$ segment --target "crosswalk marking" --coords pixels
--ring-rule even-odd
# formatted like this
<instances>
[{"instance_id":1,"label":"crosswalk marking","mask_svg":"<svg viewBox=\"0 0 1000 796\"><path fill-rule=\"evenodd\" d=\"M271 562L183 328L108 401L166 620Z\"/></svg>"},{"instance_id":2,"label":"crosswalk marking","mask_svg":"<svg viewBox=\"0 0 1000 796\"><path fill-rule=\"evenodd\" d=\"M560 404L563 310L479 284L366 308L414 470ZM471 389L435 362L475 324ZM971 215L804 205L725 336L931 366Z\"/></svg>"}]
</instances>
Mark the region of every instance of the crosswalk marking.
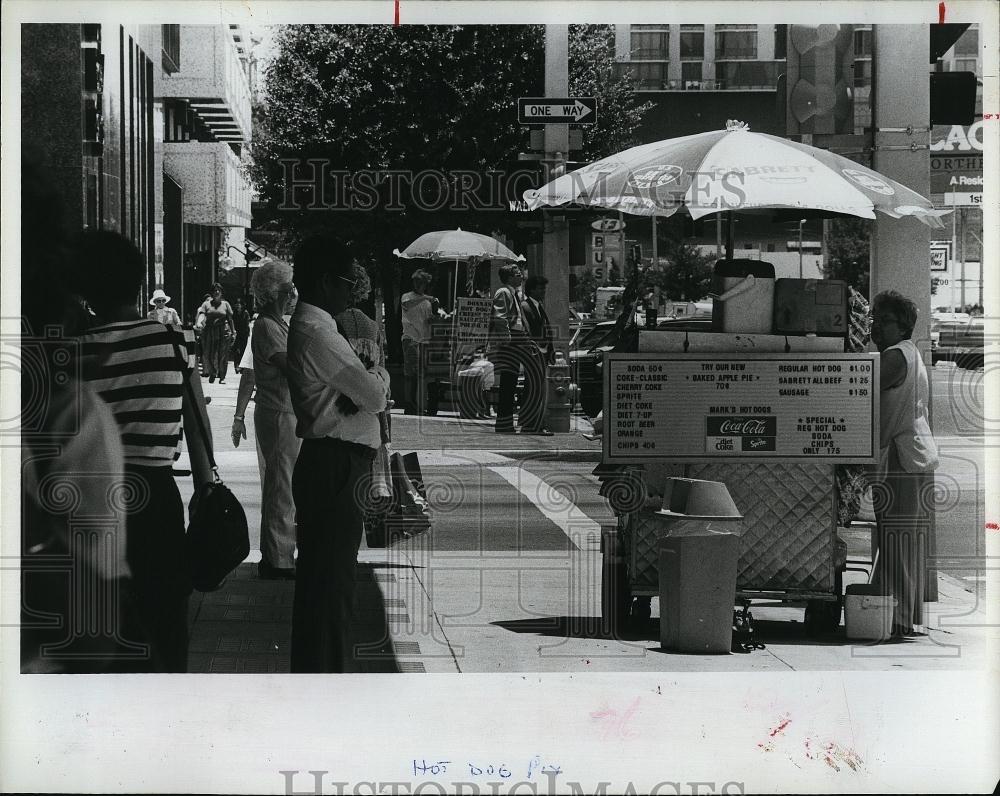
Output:
<instances>
[{"instance_id":1,"label":"crosswalk marking","mask_svg":"<svg viewBox=\"0 0 1000 796\"><path fill-rule=\"evenodd\" d=\"M558 491L550 487L545 481L525 469L515 466L494 466L489 468L517 489L549 520L558 527L575 543L586 544L585 538L593 533L599 540L600 534L600 525L590 518L571 501Z\"/></svg>"}]
</instances>

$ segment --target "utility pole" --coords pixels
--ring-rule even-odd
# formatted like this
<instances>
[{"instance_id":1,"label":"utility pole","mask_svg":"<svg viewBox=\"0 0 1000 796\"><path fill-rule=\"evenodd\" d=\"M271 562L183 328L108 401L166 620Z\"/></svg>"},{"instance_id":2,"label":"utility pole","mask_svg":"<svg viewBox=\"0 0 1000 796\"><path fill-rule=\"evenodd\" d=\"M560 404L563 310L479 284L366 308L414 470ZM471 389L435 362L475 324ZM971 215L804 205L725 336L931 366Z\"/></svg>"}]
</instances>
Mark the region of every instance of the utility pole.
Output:
<instances>
[{"instance_id":1,"label":"utility pole","mask_svg":"<svg viewBox=\"0 0 1000 796\"><path fill-rule=\"evenodd\" d=\"M876 25L872 29L872 91L871 95L873 159L873 169L925 196L930 192L929 146L930 140L930 96L928 74L929 31L926 24ZM879 214L875 220L871 246L871 296L887 289L895 289L915 302L919 313L912 337L925 361L929 363L929 322L931 310L929 253L930 247L930 228L912 217L892 218ZM929 566L924 597L927 601L937 601L937 571ZM931 562L936 554L934 514L931 510L927 536L926 553Z\"/></svg>"},{"instance_id":2,"label":"utility pole","mask_svg":"<svg viewBox=\"0 0 1000 796\"><path fill-rule=\"evenodd\" d=\"M538 272L548 279L546 302L548 316L555 329L555 339L565 341L568 335L569 300L569 226L565 212L557 208L544 210L545 218L543 223L542 258ZM568 95L568 25L545 25L545 96L550 97L564 97ZM547 182L563 173L569 150L569 126L565 124L545 124L544 129L544 152L545 178Z\"/></svg>"}]
</instances>

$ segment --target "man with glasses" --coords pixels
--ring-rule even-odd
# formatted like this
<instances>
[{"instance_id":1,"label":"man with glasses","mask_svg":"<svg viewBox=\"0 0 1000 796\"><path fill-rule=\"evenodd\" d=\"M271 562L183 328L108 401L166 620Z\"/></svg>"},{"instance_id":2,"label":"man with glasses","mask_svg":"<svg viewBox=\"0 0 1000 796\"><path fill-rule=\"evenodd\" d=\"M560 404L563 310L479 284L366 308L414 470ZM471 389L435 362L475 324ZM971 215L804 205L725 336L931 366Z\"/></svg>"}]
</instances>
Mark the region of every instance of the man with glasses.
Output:
<instances>
[{"instance_id":1,"label":"man with glasses","mask_svg":"<svg viewBox=\"0 0 1000 796\"><path fill-rule=\"evenodd\" d=\"M300 298L291 320L288 339L289 388L297 421L296 433L303 440L292 478L298 549L291 646L292 672L348 672L354 668L350 633L357 556L363 530L362 497L381 438L378 413L386 408L389 387L389 375L378 365L367 370L335 323L334 317L348 308L355 283L352 258L344 243L328 237L314 237L301 244L294 257L294 279Z\"/></svg>"}]
</instances>

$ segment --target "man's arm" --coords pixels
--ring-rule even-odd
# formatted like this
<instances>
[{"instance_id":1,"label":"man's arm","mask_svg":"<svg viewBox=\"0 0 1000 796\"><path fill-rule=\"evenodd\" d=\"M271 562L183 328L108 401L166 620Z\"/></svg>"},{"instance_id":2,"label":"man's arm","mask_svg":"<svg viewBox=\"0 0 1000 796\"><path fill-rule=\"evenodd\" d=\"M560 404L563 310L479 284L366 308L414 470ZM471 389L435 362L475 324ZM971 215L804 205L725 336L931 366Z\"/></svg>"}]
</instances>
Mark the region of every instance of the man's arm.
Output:
<instances>
[{"instance_id":1,"label":"man's arm","mask_svg":"<svg viewBox=\"0 0 1000 796\"><path fill-rule=\"evenodd\" d=\"M378 367L367 370L344 337L334 330L329 337L312 338L306 344L310 351L307 357L313 364L317 378L324 380L335 389L350 398L359 409L375 413L384 410L389 390L389 376L384 368Z\"/></svg>"}]
</instances>

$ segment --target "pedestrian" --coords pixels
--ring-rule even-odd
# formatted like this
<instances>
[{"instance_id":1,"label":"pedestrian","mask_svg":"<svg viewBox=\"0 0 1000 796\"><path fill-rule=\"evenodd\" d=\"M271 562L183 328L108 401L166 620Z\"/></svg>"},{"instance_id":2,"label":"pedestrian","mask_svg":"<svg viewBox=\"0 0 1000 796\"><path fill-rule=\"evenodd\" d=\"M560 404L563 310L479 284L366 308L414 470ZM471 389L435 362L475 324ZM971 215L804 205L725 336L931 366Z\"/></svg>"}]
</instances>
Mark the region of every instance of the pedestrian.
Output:
<instances>
[{"instance_id":1,"label":"pedestrian","mask_svg":"<svg viewBox=\"0 0 1000 796\"><path fill-rule=\"evenodd\" d=\"M356 283L351 294L351 306L335 316L338 329L346 338L366 368L385 367L385 338L381 326L356 306L366 301L371 293L371 282L365 267L355 263L353 274ZM387 512L393 499L389 444L391 440L390 413L387 409L378 414L380 428L381 442L372 465L372 475L364 506L366 515L373 516Z\"/></svg>"},{"instance_id":2,"label":"pedestrian","mask_svg":"<svg viewBox=\"0 0 1000 796\"><path fill-rule=\"evenodd\" d=\"M536 367L537 358L534 354L534 344L529 337L518 290L523 281L523 275L517 264L506 264L499 268L499 277L502 284L493 296L493 314L490 334L495 372L499 380L499 391L495 432L503 434L517 434L514 424L514 404L518 377L521 367L530 368Z\"/></svg>"},{"instance_id":3,"label":"pedestrian","mask_svg":"<svg viewBox=\"0 0 1000 796\"><path fill-rule=\"evenodd\" d=\"M248 343L250 331L250 314L241 297L236 297L233 303L233 323L235 331L235 338L232 351L234 368L238 374L240 370L239 365Z\"/></svg>"},{"instance_id":4,"label":"pedestrian","mask_svg":"<svg viewBox=\"0 0 1000 796\"><path fill-rule=\"evenodd\" d=\"M362 500L376 452L381 443L378 413L386 408L390 378L383 367L366 368L337 328L334 317L348 308L355 283L352 258L345 244L333 238L313 237L301 243L294 257L294 277L300 299L291 320L288 341L289 387L297 420L296 433L304 440L293 472L293 491L296 513L298 556L292 625L291 664L292 672L344 672L353 669L351 630L357 556L363 531Z\"/></svg>"},{"instance_id":5,"label":"pedestrian","mask_svg":"<svg viewBox=\"0 0 1000 796\"><path fill-rule=\"evenodd\" d=\"M530 367L525 366L525 400L519 418L523 430L535 435L552 436L553 432L545 428L546 392L546 375L548 365L554 363L554 348L551 325L544 306L548 279L541 276L531 276L525 281L524 288L526 297L521 303L522 312L527 328L528 335L535 346Z\"/></svg>"},{"instance_id":6,"label":"pedestrian","mask_svg":"<svg viewBox=\"0 0 1000 796\"><path fill-rule=\"evenodd\" d=\"M922 357L911 337L918 315L917 307L911 300L894 291L884 291L874 298L872 306L872 339L880 354L880 436L881 460L873 482L873 502L877 523L878 560L872 581L896 598L892 626L892 636L927 635L917 628L923 624L923 602L927 575L926 566L932 509L933 471L938 465L938 452L928 421L929 381Z\"/></svg>"},{"instance_id":7,"label":"pedestrian","mask_svg":"<svg viewBox=\"0 0 1000 796\"><path fill-rule=\"evenodd\" d=\"M204 319L201 339L205 369L211 384L218 378L223 385L227 374L229 350L235 335L232 306L224 299L222 286L217 283L213 286L210 298L203 302L199 309L199 316Z\"/></svg>"},{"instance_id":8,"label":"pedestrian","mask_svg":"<svg viewBox=\"0 0 1000 796\"><path fill-rule=\"evenodd\" d=\"M295 524L291 477L301 443L295 433L296 420L289 393L287 352L288 324L283 317L293 309L296 296L292 266L274 259L258 268L251 281L251 291L260 310L254 322L250 344L253 364L252 373L241 377L231 434L234 444L238 447L240 437L246 439L245 410L250 397L244 383L251 383L256 390L254 424L261 476L261 560L258 567L258 575L264 579L294 579Z\"/></svg>"},{"instance_id":9,"label":"pedestrian","mask_svg":"<svg viewBox=\"0 0 1000 796\"><path fill-rule=\"evenodd\" d=\"M136 299L145 274L144 258L131 242L116 232L85 230L77 246L76 259L84 296L97 315L99 324L80 336L84 377L110 407L116 419L124 449L126 489L126 556L132 573L131 594L135 609L134 620L150 645L150 659L136 664L132 671L185 672L188 646L187 609L192 586L185 554L185 510L174 478L173 463L178 456L182 427L193 430L199 418L209 428L197 372L191 332L140 317ZM208 450L201 433L186 434L195 491L213 480ZM194 401L188 400L182 383L189 382Z\"/></svg>"},{"instance_id":10,"label":"pedestrian","mask_svg":"<svg viewBox=\"0 0 1000 796\"><path fill-rule=\"evenodd\" d=\"M147 318L168 325L180 327L181 325L179 316L175 309L166 305L171 299L161 288L155 289L152 297L149 303L154 309L147 314Z\"/></svg>"},{"instance_id":11,"label":"pedestrian","mask_svg":"<svg viewBox=\"0 0 1000 796\"><path fill-rule=\"evenodd\" d=\"M431 336L431 319L442 312L437 298L426 294L432 280L431 274L419 268L411 277L413 290L404 294L401 299L402 345L404 370L404 398L406 405L405 414L425 415L427 404L427 385L424 369L423 352Z\"/></svg>"},{"instance_id":12,"label":"pedestrian","mask_svg":"<svg viewBox=\"0 0 1000 796\"><path fill-rule=\"evenodd\" d=\"M20 357L22 414L19 440L21 459L20 659L22 673L101 673L111 671L129 655L146 655L141 639L125 640L121 621L130 571L126 559L125 516L118 499L126 490L123 447L112 412L91 387L78 378L79 359L74 337L87 322L87 314L73 289L68 227L64 203L42 163L42 154L26 147L21 160L21 350L36 355Z\"/></svg>"}]
</instances>

